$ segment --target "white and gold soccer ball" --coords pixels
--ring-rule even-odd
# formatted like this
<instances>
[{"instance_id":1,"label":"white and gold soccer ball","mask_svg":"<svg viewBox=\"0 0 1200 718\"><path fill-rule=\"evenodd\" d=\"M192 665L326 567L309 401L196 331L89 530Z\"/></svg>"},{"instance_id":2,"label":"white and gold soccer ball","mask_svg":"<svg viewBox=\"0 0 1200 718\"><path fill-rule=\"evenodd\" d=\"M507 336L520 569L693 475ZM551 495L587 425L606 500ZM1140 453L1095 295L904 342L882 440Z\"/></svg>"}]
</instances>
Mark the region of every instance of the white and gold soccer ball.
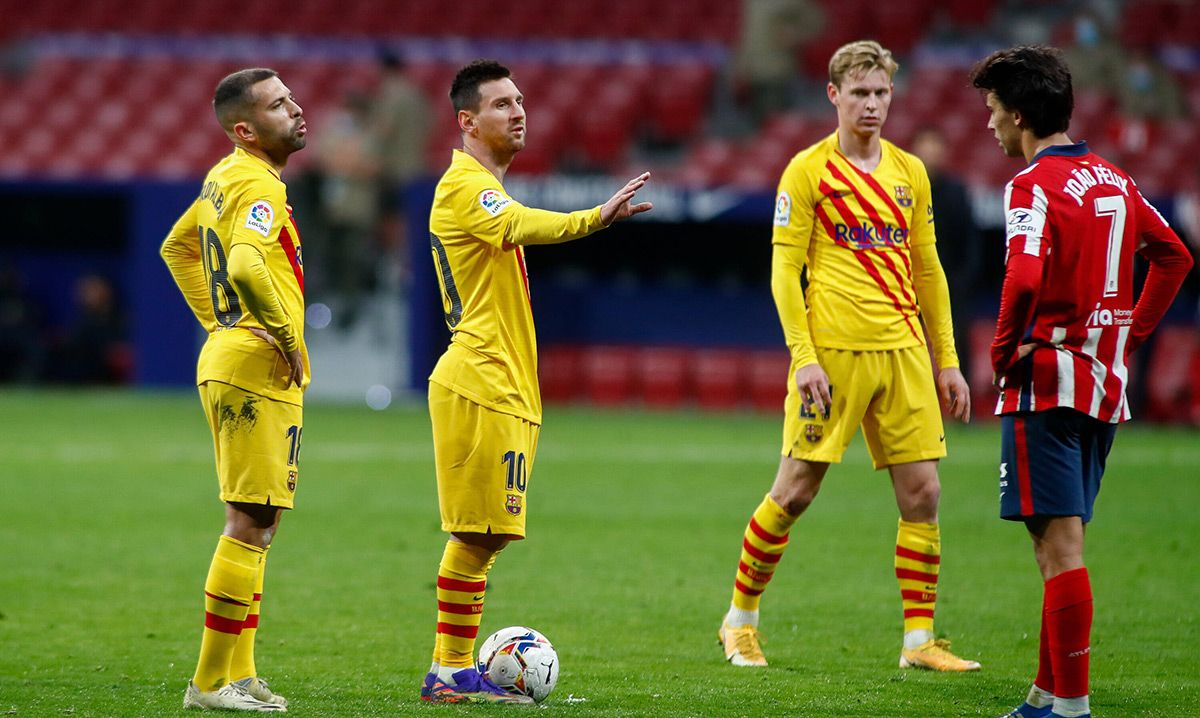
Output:
<instances>
[{"instance_id":1,"label":"white and gold soccer ball","mask_svg":"<svg viewBox=\"0 0 1200 718\"><path fill-rule=\"evenodd\" d=\"M477 669L490 681L510 692L529 696L540 703L554 690L559 674L559 661L554 647L544 635L533 629L521 626L512 626L496 631L484 641L480 649Z\"/></svg>"}]
</instances>

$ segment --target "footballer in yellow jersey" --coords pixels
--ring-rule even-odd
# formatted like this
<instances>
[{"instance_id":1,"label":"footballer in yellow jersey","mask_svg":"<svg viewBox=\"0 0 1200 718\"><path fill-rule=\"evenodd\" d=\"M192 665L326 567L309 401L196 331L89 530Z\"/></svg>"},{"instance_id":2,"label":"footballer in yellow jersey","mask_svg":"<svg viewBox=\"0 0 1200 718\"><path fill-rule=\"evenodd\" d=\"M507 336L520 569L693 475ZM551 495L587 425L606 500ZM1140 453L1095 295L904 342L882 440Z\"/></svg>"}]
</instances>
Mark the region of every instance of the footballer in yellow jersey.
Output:
<instances>
[{"instance_id":1,"label":"footballer in yellow jersey","mask_svg":"<svg viewBox=\"0 0 1200 718\"><path fill-rule=\"evenodd\" d=\"M453 152L450 166L437 185L430 217L430 243L452 341L430 375L429 400L442 528L450 533L437 576L438 617L432 666L419 692L422 699L434 702L530 703L529 697L511 695L482 677L474 666L473 651L482 615L487 573L507 542L525 537L526 491L535 456L542 417L537 377L537 350L525 263L525 246L560 243L586 236L614 222L651 209L650 203L631 203L650 175L633 178L602 206L565 214L526 207L508 195L501 183L510 164L525 142L524 99L504 65L481 59L459 70L450 92L464 144Z\"/></svg>"},{"instance_id":2,"label":"footballer in yellow jersey","mask_svg":"<svg viewBox=\"0 0 1200 718\"><path fill-rule=\"evenodd\" d=\"M226 502L226 519L205 584L205 619L199 662L184 696L184 708L276 712L286 710L287 701L258 677L254 659L254 642L259 621L266 556L284 509L293 507L302 432L302 397L309 380L309 363L303 336L304 276L300 238L280 175L290 154L305 146L307 131L300 106L274 71L260 68L237 71L220 81L213 96L214 111L235 149L208 172L198 197L171 229L160 252L192 311L208 334L197 364L197 385L213 438L221 500Z\"/></svg>"},{"instance_id":3,"label":"footballer in yellow jersey","mask_svg":"<svg viewBox=\"0 0 1200 718\"><path fill-rule=\"evenodd\" d=\"M953 417L969 421L969 389L958 368L946 279L937 257L929 180L920 160L880 137L891 102L892 78L898 66L889 52L872 40L843 45L831 59L827 93L838 114L838 131L794 156L780 179L774 215L771 287L792 359L785 410L782 457L772 488L755 511L746 529L730 607L718 633L727 661L741 666L766 666L758 636L759 602L787 545L791 527L813 501L830 464L838 463L860 425L876 468L889 469L900 514L894 564L904 611L904 632L899 666L949 671L979 670L979 663L954 656L932 630L940 556L938 459L946 455L938 392ZM939 369L935 383L925 336L930 337Z\"/></svg>"}]
</instances>

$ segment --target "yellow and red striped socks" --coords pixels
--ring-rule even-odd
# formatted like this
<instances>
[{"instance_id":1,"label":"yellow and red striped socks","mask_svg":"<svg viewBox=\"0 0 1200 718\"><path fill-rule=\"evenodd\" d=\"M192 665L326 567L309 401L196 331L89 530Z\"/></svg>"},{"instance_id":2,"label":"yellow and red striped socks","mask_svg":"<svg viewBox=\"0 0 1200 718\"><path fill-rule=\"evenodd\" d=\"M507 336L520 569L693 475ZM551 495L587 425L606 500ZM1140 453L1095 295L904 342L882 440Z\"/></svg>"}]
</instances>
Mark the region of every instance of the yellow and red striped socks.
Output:
<instances>
[{"instance_id":1,"label":"yellow and red striped socks","mask_svg":"<svg viewBox=\"0 0 1200 718\"><path fill-rule=\"evenodd\" d=\"M788 532L798 517L789 515L768 494L754 512L744 533L741 555L735 579L731 610L725 621L731 626L757 625L757 614L762 594L771 579L788 543Z\"/></svg>"},{"instance_id":2,"label":"yellow and red striped socks","mask_svg":"<svg viewBox=\"0 0 1200 718\"><path fill-rule=\"evenodd\" d=\"M934 638L934 617L940 561L940 531L937 523L909 522L900 519L898 525L894 564L903 604L904 646L908 649L914 649Z\"/></svg>"},{"instance_id":3,"label":"yellow and red striped socks","mask_svg":"<svg viewBox=\"0 0 1200 718\"><path fill-rule=\"evenodd\" d=\"M263 591L266 564L270 546L267 546L264 550L258 571L251 605L231 658L230 672L231 680L236 681L244 678L257 676L254 654L256 635L260 620L262 595Z\"/></svg>"},{"instance_id":4,"label":"yellow and red striped socks","mask_svg":"<svg viewBox=\"0 0 1200 718\"><path fill-rule=\"evenodd\" d=\"M439 568L437 583L438 614L434 661L437 666L456 670L474 665L474 646L482 617L487 574L499 553L451 539L447 543Z\"/></svg>"},{"instance_id":5,"label":"yellow and red striped socks","mask_svg":"<svg viewBox=\"0 0 1200 718\"><path fill-rule=\"evenodd\" d=\"M218 690L230 681L230 662L253 600L255 586L265 550L223 535L218 542L205 584L205 623L199 659L193 682L200 691L208 692Z\"/></svg>"}]
</instances>

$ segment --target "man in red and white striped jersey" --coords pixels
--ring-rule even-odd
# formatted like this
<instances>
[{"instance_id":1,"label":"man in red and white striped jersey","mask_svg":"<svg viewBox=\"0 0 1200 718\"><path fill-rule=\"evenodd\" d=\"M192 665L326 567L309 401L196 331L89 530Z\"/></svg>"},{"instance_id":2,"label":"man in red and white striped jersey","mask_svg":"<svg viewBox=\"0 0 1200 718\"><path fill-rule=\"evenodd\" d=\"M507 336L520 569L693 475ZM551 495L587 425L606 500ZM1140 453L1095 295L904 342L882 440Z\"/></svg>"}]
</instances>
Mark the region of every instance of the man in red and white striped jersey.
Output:
<instances>
[{"instance_id":1,"label":"man in red and white striped jersey","mask_svg":"<svg viewBox=\"0 0 1200 718\"><path fill-rule=\"evenodd\" d=\"M1002 416L1001 517L1025 522L1045 584L1038 674L1024 704L1007 714L1009 718L1089 718L1088 687L1092 593L1083 557L1084 526L1090 519L1117 424L1131 417L1126 396L1127 357L1147 338L1168 309L1193 262L1184 245L1124 171L1090 151L1085 142L1073 143L1067 133L1073 102L1070 73L1059 50L1046 47L1019 47L994 53L973 69L972 84L986 93L989 124L1005 154L1030 163L1007 186L1005 196L1007 251L1005 277L991 358L1001 396L996 413ZM1142 295L1134 303L1132 258L1136 252L1151 263Z\"/></svg>"}]
</instances>

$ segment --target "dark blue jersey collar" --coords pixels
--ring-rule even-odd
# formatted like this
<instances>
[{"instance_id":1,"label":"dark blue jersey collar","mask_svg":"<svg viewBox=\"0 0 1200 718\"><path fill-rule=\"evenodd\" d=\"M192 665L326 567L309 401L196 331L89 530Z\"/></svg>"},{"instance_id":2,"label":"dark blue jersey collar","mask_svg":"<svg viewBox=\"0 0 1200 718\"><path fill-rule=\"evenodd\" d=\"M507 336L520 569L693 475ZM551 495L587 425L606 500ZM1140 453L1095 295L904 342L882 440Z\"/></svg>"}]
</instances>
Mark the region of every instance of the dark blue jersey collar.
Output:
<instances>
[{"instance_id":1,"label":"dark blue jersey collar","mask_svg":"<svg viewBox=\"0 0 1200 718\"><path fill-rule=\"evenodd\" d=\"M1044 157L1051 156L1078 157L1088 154L1090 151L1087 145L1086 141L1080 141L1073 144L1067 145L1054 145L1047 148L1036 154L1030 164Z\"/></svg>"}]
</instances>

